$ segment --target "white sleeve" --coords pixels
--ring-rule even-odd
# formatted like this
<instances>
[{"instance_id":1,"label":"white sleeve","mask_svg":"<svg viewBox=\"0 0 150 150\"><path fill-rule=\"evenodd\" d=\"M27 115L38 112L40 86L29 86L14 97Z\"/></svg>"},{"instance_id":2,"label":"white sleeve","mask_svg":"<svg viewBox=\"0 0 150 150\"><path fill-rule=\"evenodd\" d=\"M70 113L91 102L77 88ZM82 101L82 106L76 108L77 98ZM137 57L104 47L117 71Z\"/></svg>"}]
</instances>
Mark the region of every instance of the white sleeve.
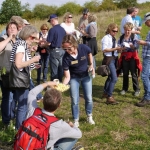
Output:
<instances>
[{"instance_id":1,"label":"white sleeve","mask_svg":"<svg viewBox=\"0 0 150 150\"><path fill-rule=\"evenodd\" d=\"M22 46L18 46L16 52L16 53L23 52L24 53L25 52L25 48Z\"/></svg>"}]
</instances>

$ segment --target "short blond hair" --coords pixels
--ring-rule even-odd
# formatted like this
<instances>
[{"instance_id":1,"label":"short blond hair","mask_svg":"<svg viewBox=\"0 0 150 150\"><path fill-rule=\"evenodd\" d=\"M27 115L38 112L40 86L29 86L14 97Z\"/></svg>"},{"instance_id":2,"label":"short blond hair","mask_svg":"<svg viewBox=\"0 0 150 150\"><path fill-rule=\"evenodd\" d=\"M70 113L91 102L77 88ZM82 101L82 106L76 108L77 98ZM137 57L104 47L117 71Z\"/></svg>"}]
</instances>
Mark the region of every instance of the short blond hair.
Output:
<instances>
[{"instance_id":1,"label":"short blond hair","mask_svg":"<svg viewBox=\"0 0 150 150\"><path fill-rule=\"evenodd\" d=\"M91 14L88 16L88 20L89 24L91 22L96 22L97 18L97 16L93 14Z\"/></svg>"},{"instance_id":2,"label":"short blond hair","mask_svg":"<svg viewBox=\"0 0 150 150\"><path fill-rule=\"evenodd\" d=\"M124 25L124 29L131 29L131 31L134 27L132 23L128 22Z\"/></svg>"}]
</instances>

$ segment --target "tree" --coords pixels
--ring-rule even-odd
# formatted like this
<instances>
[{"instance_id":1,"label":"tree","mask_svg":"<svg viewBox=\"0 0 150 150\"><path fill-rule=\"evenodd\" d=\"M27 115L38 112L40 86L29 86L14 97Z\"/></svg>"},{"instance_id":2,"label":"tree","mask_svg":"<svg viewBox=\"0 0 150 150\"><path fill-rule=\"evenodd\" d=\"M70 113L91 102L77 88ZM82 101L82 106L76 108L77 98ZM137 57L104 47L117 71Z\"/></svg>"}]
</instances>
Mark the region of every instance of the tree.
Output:
<instances>
[{"instance_id":1,"label":"tree","mask_svg":"<svg viewBox=\"0 0 150 150\"><path fill-rule=\"evenodd\" d=\"M1 24L6 23L8 22L13 15L17 16L21 16L22 14L22 10L21 12L22 7L21 6L21 2L20 2L17 0L7 0L3 1L0 14L0 22Z\"/></svg>"},{"instance_id":2,"label":"tree","mask_svg":"<svg viewBox=\"0 0 150 150\"><path fill-rule=\"evenodd\" d=\"M85 3L84 6L84 7L89 9L91 13L92 12L97 12L101 4L101 2L97 0L92 0L90 1Z\"/></svg>"},{"instance_id":3,"label":"tree","mask_svg":"<svg viewBox=\"0 0 150 150\"><path fill-rule=\"evenodd\" d=\"M49 18L47 17L51 14L55 14L56 12L57 6L50 6L43 4L37 4L33 9L33 14L34 18L37 18L42 19Z\"/></svg>"},{"instance_id":4,"label":"tree","mask_svg":"<svg viewBox=\"0 0 150 150\"><path fill-rule=\"evenodd\" d=\"M112 0L103 0L103 1L99 9L100 10L106 10L104 11L108 10L107 11L113 10L117 10L117 7Z\"/></svg>"},{"instance_id":5,"label":"tree","mask_svg":"<svg viewBox=\"0 0 150 150\"><path fill-rule=\"evenodd\" d=\"M132 7L137 5L137 0L115 0L115 1L118 5L117 4L118 8L127 8Z\"/></svg>"}]
</instances>

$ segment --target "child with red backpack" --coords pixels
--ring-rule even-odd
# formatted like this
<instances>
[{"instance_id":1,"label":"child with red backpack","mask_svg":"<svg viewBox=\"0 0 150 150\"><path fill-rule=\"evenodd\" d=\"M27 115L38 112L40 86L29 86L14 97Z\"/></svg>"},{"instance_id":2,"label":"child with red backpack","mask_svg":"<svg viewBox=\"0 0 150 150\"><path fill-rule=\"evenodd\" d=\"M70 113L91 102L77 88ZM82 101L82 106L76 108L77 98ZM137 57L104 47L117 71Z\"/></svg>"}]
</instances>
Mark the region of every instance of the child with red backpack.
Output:
<instances>
[{"instance_id":1,"label":"child with red backpack","mask_svg":"<svg viewBox=\"0 0 150 150\"><path fill-rule=\"evenodd\" d=\"M56 85L56 82L53 82L49 81L49 82L39 85L34 88L29 92L27 106L28 106L27 115L27 120L24 121L17 134L15 139L14 146L14 150L56 150L60 149L65 150L71 150L74 146L78 139L81 138L82 134L79 128L75 127L74 126L72 122L68 122L68 123L62 120L58 120L58 118L56 118L54 114L57 109L60 105L62 98L62 96L60 92L53 88L48 89L45 93L43 99L43 109L40 109L37 104L36 98L37 94L43 91L47 87Z\"/></svg>"}]
</instances>

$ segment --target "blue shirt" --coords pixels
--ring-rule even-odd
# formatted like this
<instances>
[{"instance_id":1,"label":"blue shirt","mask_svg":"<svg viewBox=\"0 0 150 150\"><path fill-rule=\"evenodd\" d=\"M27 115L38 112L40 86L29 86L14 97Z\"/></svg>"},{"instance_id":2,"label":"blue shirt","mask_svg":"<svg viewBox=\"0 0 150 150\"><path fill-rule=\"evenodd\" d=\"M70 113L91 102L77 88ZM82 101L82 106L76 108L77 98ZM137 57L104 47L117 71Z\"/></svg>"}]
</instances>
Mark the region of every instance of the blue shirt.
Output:
<instances>
[{"instance_id":1,"label":"blue shirt","mask_svg":"<svg viewBox=\"0 0 150 150\"><path fill-rule=\"evenodd\" d=\"M78 49L77 47L78 53L77 57L76 59L71 56L71 55L66 52L64 55L63 60L63 69L65 70L69 70L70 72L71 79L72 78L81 78L87 76L88 76L88 54L92 53L91 52L91 50L88 46L83 44L79 44Z\"/></svg>"},{"instance_id":2,"label":"blue shirt","mask_svg":"<svg viewBox=\"0 0 150 150\"><path fill-rule=\"evenodd\" d=\"M49 30L47 40L47 42L51 43L50 48L60 48L62 44L62 41L64 37L66 34L65 30L58 24L54 26Z\"/></svg>"},{"instance_id":3,"label":"blue shirt","mask_svg":"<svg viewBox=\"0 0 150 150\"><path fill-rule=\"evenodd\" d=\"M147 36L146 39L147 45L144 45L142 49L142 57L145 58L146 56L150 56L150 31L149 31Z\"/></svg>"}]
</instances>

